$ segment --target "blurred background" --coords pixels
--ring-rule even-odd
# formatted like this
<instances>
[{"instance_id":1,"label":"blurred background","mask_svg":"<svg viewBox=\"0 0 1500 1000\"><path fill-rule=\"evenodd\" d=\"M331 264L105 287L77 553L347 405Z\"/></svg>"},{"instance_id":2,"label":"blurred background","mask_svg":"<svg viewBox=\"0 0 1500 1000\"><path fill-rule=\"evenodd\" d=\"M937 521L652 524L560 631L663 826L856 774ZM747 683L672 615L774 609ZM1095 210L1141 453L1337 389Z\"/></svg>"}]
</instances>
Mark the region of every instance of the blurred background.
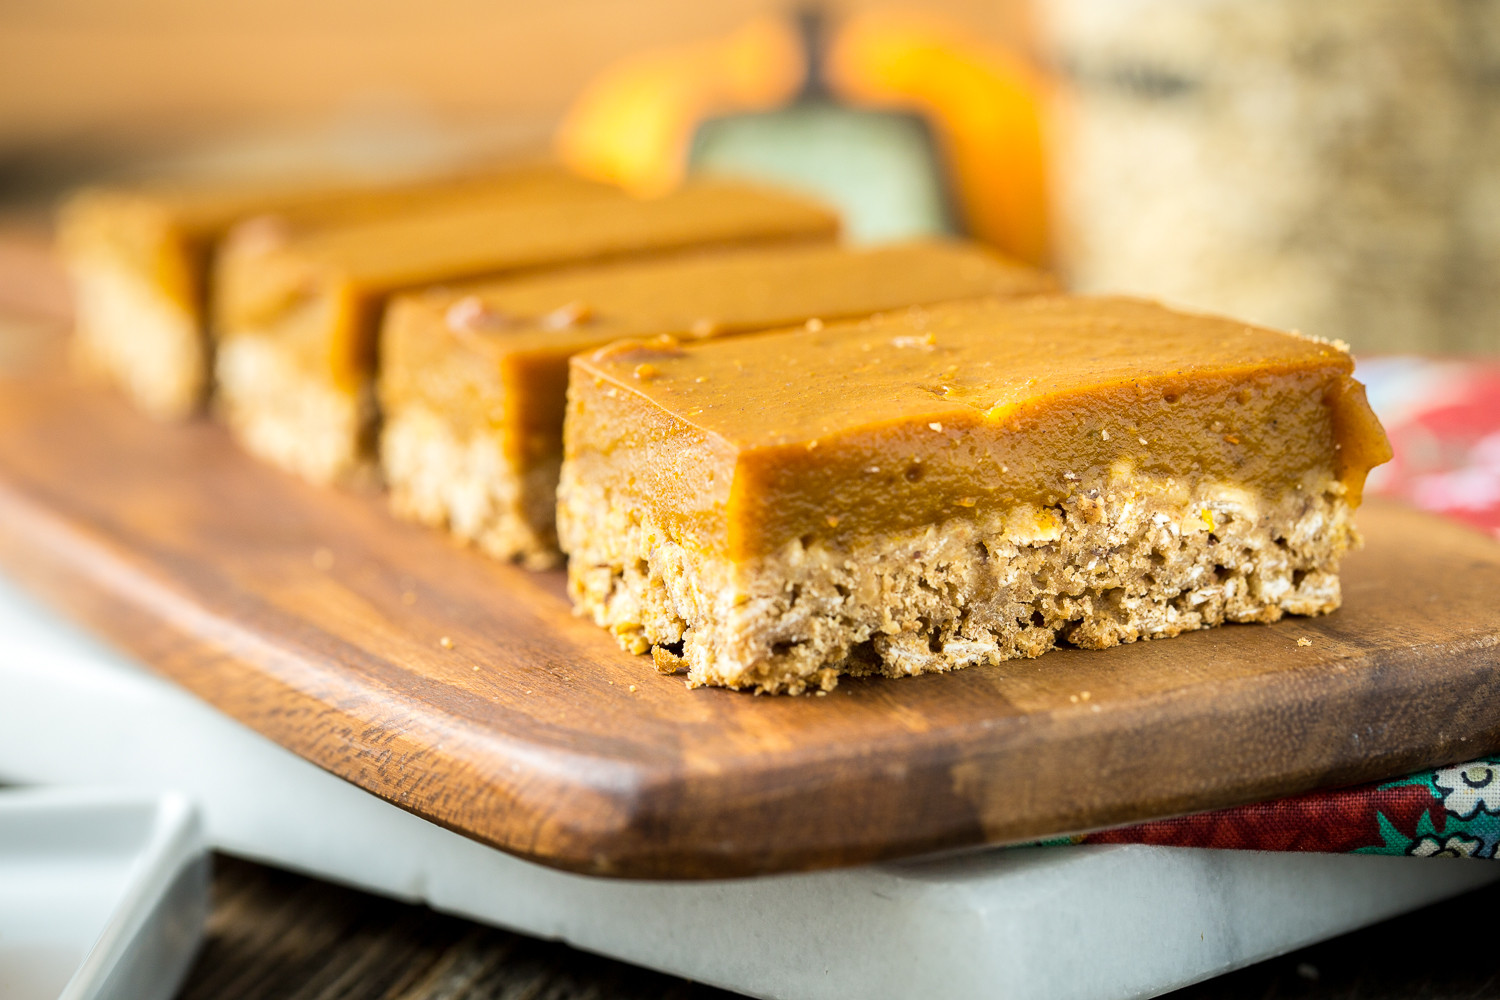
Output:
<instances>
[{"instance_id":1,"label":"blurred background","mask_svg":"<svg viewBox=\"0 0 1500 1000\"><path fill-rule=\"evenodd\" d=\"M847 212L853 237L872 242L928 232L962 232L1059 271L1074 289L1142 293L1350 342L1358 352L1493 353L1500 350L1500 0L934 0L907 7L851 0L799 11L765 0L492 0L360 0L11 0L0 5L0 197L13 216L34 210L79 181L116 177L315 172L398 173L517 153L555 152L578 169L651 195L699 168L767 176L820 193Z\"/></svg>"}]
</instances>

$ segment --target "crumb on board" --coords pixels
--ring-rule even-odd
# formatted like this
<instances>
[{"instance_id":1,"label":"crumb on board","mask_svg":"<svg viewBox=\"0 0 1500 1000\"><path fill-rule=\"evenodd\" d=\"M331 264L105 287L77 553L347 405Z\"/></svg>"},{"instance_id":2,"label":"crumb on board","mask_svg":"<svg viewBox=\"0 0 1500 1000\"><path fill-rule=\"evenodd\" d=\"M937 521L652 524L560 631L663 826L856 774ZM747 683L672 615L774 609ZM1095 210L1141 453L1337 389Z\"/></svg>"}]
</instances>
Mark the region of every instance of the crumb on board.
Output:
<instances>
[{"instance_id":1,"label":"crumb on board","mask_svg":"<svg viewBox=\"0 0 1500 1000\"><path fill-rule=\"evenodd\" d=\"M454 648L454 641L448 636L442 636L439 640L439 645L446 650L450 650Z\"/></svg>"},{"instance_id":2,"label":"crumb on board","mask_svg":"<svg viewBox=\"0 0 1500 1000\"><path fill-rule=\"evenodd\" d=\"M654 666L658 673L665 674L671 674L686 671L687 663L682 657L678 656L662 646L653 646L651 652Z\"/></svg>"},{"instance_id":3,"label":"crumb on board","mask_svg":"<svg viewBox=\"0 0 1500 1000\"><path fill-rule=\"evenodd\" d=\"M637 685L632 684L627 688L632 693L638 691Z\"/></svg>"},{"instance_id":4,"label":"crumb on board","mask_svg":"<svg viewBox=\"0 0 1500 1000\"><path fill-rule=\"evenodd\" d=\"M1305 636L1297 638L1297 645L1301 647L1308 647L1313 645L1313 640Z\"/></svg>"}]
</instances>

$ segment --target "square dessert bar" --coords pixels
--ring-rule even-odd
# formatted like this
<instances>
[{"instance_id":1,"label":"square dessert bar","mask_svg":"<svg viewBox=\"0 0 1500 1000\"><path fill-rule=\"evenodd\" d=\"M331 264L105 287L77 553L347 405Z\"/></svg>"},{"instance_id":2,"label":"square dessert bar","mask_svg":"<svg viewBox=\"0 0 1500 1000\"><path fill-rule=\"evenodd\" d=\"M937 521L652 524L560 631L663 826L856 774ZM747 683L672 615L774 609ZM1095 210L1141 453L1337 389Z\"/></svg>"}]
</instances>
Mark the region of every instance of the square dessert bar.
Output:
<instances>
[{"instance_id":1,"label":"square dessert bar","mask_svg":"<svg viewBox=\"0 0 1500 1000\"><path fill-rule=\"evenodd\" d=\"M831 688L840 673L910 675L1041 654L1061 641L1092 649L1217 625L1323 613L1339 606L1339 558L1359 540L1352 520L1368 469L1389 458L1388 445L1341 346L1129 299L1051 297L957 303L805 331L768 333L696 344L622 342L573 359L557 526L575 604L635 652L653 651L660 668L686 668L689 683L781 692Z\"/></svg>"},{"instance_id":2,"label":"square dessert bar","mask_svg":"<svg viewBox=\"0 0 1500 1000\"><path fill-rule=\"evenodd\" d=\"M365 223L328 227L278 242L231 237L219 264L217 375L221 409L235 435L251 451L316 483L348 479L373 469L377 415L374 394L378 330L391 295L432 285L697 247L828 241L837 236L837 217L805 199L732 182L700 182L654 200L640 200L615 191L591 192L587 197L539 197L521 202L413 212Z\"/></svg>"},{"instance_id":3,"label":"square dessert bar","mask_svg":"<svg viewBox=\"0 0 1500 1000\"><path fill-rule=\"evenodd\" d=\"M59 220L59 242L77 292L77 333L74 352L85 367L120 385L141 408L162 419L188 416L200 407L209 392L211 343L207 329L210 261L229 228L247 219L275 218L278 227L324 224L370 217L423 204L568 191L608 190L548 165L497 168L488 172L385 182L315 182L275 185L224 184L188 187L90 188L76 194L64 204Z\"/></svg>"},{"instance_id":4,"label":"square dessert bar","mask_svg":"<svg viewBox=\"0 0 1500 1000\"><path fill-rule=\"evenodd\" d=\"M451 530L496 557L518 559L536 569L559 561L554 525L569 355L620 339L667 335L688 340L861 316L905 305L968 297L1032 294L1054 289L1051 277L966 243L924 242L865 250L822 245L735 250L661 260L633 261L478 286L465 292L417 293L394 301L382 332L379 400L382 411L381 466L397 513Z\"/></svg>"}]
</instances>

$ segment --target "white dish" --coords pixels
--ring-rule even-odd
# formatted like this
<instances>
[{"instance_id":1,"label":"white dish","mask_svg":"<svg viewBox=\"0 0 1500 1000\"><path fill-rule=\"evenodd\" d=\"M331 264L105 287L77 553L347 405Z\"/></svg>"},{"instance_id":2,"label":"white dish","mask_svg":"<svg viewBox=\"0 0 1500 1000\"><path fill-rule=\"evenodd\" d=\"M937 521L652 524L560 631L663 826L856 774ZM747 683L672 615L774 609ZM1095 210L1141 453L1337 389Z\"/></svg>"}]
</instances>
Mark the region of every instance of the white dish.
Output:
<instances>
[{"instance_id":1,"label":"white dish","mask_svg":"<svg viewBox=\"0 0 1500 1000\"><path fill-rule=\"evenodd\" d=\"M113 789L0 789L0 996L8 1000L167 1000L177 991L200 941L208 912L208 858L196 810L183 795L156 795Z\"/></svg>"}]
</instances>

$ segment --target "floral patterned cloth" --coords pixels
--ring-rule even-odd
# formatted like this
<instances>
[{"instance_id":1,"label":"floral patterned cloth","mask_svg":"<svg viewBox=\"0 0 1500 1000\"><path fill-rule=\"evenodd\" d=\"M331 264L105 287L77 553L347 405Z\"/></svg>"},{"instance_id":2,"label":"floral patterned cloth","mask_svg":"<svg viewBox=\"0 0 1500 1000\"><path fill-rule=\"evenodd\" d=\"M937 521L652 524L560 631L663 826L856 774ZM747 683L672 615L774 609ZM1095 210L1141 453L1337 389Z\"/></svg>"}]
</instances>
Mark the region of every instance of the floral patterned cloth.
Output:
<instances>
[{"instance_id":1,"label":"floral patterned cloth","mask_svg":"<svg viewBox=\"0 0 1500 1000\"><path fill-rule=\"evenodd\" d=\"M1184 847L1495 858L1500 840L1500 755L1496 755L1391 781L1315 793L1069 838L1051 843L1137 843Z\"/></svg>"},{"instance_id":2,"label":"floral patterned cloth","mask_svg":"<svg viewBox=\"0 0 1500 1000\"><path fill-rule=\"evenodd\" d=\"M1423 772L1393 781L1325 791L1057 840L1047 843L1139 843L1170 846L1412 855L1422 857L1500 857L1500 754ZM1393 357L1359 363L1359 377L1366 383L1371 404L1384 422L1396 455L1391 463L1372 472L1368 486L1370 493L1401 498L1421 508L1455 517L1500 537L1500 364Z\"/></svg>"}]
</instances>

